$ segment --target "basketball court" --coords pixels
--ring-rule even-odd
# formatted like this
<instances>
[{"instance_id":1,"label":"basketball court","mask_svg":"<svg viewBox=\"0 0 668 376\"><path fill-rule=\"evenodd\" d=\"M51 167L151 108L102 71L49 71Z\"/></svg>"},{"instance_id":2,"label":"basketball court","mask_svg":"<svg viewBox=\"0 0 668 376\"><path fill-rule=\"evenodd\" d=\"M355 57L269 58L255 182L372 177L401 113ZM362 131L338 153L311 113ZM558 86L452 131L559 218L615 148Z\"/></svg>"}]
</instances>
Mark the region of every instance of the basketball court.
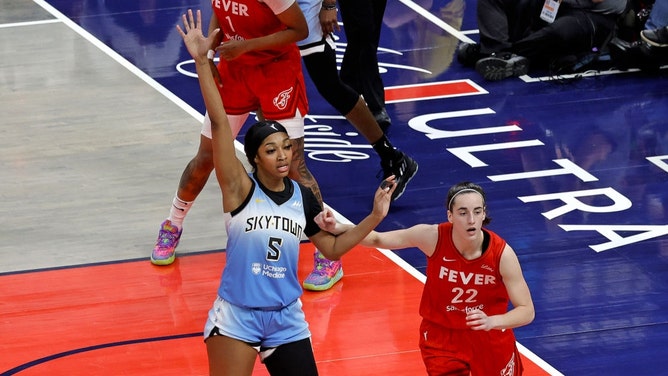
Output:
<instances>
[{"instance_id":1,"label":"basketball court","mask_svg":"<svg viewBox=\"0 0 668 376\"><path fill-rule=\"evenodd\" d=\"M208 371L202 329L224 265L226 242L219 189L213 175L186 219L176 262L169 267L154 267L148 260L159 226L168 213L181 172L196 150L204 109L192 62L175 28L186 9L202 9L206 19L210 16L209 1L0 0L0 167L0 195L3 203L0 251L0 375L205 375ZM635 70L592 72L568 82L536 74L487 83L474 70L459 65L454 57L457 43L476 40L475 3L462 0L389 0L379 54L390 117L389 139L419 162L419 171L378 229L387 230L446 220L444 202L448 187L463 180L475 181L487 191L492 230L503 236L518 254L536 306L536 319L529 325L515 330L527 375L665 375L668 366L668 228L668 80L665 67L653 75ZM418 347L419 303L427 260L418 249L380 250L358 246L343 258L344 278L328 292L305 292L302 299L313 336L314 351L321 375L425 375ZM380 168L378 158L362 136L322 99L309 81L310 109L306 131L307 164L319 182L325 201L344 219L357 222L370 210ZM304 242L300 262L301 280L312 268L312 244ZM343 32L337 34L337 52L342 55L346 44ZM254 375L268 374L258 362Z\"/></svg>"}]
</instances>

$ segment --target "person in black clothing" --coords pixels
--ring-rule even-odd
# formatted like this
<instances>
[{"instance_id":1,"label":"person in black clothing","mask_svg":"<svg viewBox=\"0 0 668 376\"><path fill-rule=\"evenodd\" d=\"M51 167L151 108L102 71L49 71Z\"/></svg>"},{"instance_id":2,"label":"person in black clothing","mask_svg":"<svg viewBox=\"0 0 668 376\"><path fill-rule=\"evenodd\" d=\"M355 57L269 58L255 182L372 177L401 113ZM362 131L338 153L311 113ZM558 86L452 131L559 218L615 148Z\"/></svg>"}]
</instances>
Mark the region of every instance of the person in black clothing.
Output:
<instances>
[{"instance_id":1,"label":"person in black clothing","mask_svg":"<svg viewBox=\"0 0 668 376\"><path fill-rule=\"evenodd\" d=\"M382 22L388 0L337 0L347 41L347 45L341 65L340 75L342 80L362 95L381 128L386 132L391 123L391 119L385 110L385 102L384 85L379 70L377 55L377 51L380 39Z\"/></svg>"},{"instance_id":2,"label":"person in black clothing","mask_svg":"<svg viewBox=\"0 0 668 376\"><path fill-rule=\"evenodd\" d=\"M637 68L647 71L657 71L660 66L668 62L668 0L647 1L631 0L631 6L629 12L632 12L631 17L622 24L624 28L611 40L609 50L613 62L618 69Z\"/></svg>"},{"instance_id":3,"label":"person in black clothing","mask_svg":"<svg viewBox=\"0 0 668 376\"><path fill-rule=\"evenodd\" d=\"M418 171L418 164L409 155L395 148L370 110L362 96L341 79L337 66L336 46L331 33L341 30L337 17L337 6L335 0L298 0L297 2L307 21L309 32L308 37L298 42L304 64L317 90L325 100L343 115L367 140L379 157L384 178L394 175L396 179L394 192L392 197L393 201L402 195L408 183ZM315 291L322 291L331 288L343 275L341 261L328 260L316 249L314 253L314 269L303 282L304 289Z\"/></svg>"},{"instance_id":4,"label":"person in black clothing","mask_svg":"<svg viewBox=\"0 0 668 376\"><path fill-rule=\"evenodd\" d=\"M627 0L571 0L553 1L558 7L552 20L544 15L544 0L479 0L477 4L477 15L480 38L480 44L462 44L458 50L458 59L462 64L473 66L487 80L499 80L528 73L530 67L547 66L559 58L588 54L602 47L610 38L620 16L627 9Z\"/></svg>"}]
</instances>

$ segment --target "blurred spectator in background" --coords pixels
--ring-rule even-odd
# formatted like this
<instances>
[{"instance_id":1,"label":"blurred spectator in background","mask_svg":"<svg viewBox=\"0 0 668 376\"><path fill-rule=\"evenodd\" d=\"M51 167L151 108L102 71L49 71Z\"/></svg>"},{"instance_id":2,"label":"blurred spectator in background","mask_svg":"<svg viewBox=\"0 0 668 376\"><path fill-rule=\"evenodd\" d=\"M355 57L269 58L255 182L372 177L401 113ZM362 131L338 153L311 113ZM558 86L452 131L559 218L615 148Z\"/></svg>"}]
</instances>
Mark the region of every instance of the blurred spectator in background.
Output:
<instances>
[{"instance_id":1,"label":"blurred spectator in background","mask_svg":"<svg viewBox=\"0 0 668 376\"><path fill-rule=\"evenodd\" d=\"M647 70L656 70L662 65L668 63L668 0L658 0L649 3L639 0L631 0L629 14L624 18L624 22L620 31L610 43L610 54L616 67L621 69L636 68Z\"/></svg>"},{"instance_id":2,"label":"blurred spectator in background","mask_svg":"<svg viewBox=\"0 0 668 376\"><path fill-rule=\"evenodd\" d=\"M485 79L493 81L527 74L530 67L548 67L558 61L570 61L573 65L586 56L600 50L610 39L620 17L627 8L627 0L564 0L560 1L526 0L479 0L477 4L477 17L480 36L480 44L461 44L456 55L459 62L467 66L473 66Z\"/></svg>"}]
</instances>

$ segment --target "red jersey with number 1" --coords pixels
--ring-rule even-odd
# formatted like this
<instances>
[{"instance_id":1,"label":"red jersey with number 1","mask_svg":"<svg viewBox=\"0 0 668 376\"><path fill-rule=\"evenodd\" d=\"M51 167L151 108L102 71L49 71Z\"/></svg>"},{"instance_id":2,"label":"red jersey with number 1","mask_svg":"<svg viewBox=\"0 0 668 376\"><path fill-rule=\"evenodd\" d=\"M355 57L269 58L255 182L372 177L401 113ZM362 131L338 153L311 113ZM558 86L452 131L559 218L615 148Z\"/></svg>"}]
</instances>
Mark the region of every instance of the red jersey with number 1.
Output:
<instances>
[{"instance_id":1,"label":"red jersey with number 1","mask_svg":"<svg viewBox=\"0 0 668 376\"><path fill-rule=\"evenodd\" d=\"M289 8L296 0L212 0L212 7L224 36L222 41L233 40L246 40L266 36L287 28L276 16ZM282 47L245 53L233 60L234 64L259 65L267 62L290 51L298 48L295 43Z\"/></svg>"},{"instance_id":2,"label":"red jersey with number 1","mask_svg":"<svg viewBox=\"0 0 668 376\"><path fill-rule=\"evenodd\" d=\"M448 328L457 329L466 329L466 315L469 310L480 309L489 316L506 313L508 309L509 298L499 270L500 257L507 243L500 236L488 230L484 229L489 240L487 248L480 257L474 260L466 260L457 250L452 240L452 225L449 221L438 225L439 238L434 254L428 258L426 273L426 283L424 288L420 306L420 315L425 319Z\"/></svg>"}]
</instances>

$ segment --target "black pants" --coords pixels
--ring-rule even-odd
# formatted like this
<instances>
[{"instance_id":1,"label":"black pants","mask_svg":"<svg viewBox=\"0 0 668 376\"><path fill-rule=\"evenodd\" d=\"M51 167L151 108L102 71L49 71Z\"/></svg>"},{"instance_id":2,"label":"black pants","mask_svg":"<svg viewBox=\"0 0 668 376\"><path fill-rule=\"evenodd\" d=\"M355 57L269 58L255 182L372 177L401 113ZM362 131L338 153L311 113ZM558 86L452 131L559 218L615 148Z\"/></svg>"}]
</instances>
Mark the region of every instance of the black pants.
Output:
<instances>
[{"instance_id":1,"label":"black pants","mask_svg":"<svg viewBox=\"0 0 668 376\"><path fill-rule=\"evenodd\" d=\"M363 96L371 112L375 114L384 109L385 105L384 86L378 68L377 49L378 49L383 18L386 6L388 0L338 0L343 26L348 44L342 61L340 75L343 81Z\"/></svg>"},{"instance_id":2,"label":"black pants","mask_svg":"<svg viewBox=\"0 0 668 376\"><path fill-rule=\"evenodd\" d=\"M319 43L324 47L324 52L315 52L303 57L304 64L317 90L323 98L344 116L350 112L358 102L360 94L344 82L340 77L336 62L336 53L324 40Z\"/></svg>"},{"instance_id":3,"label":"black pants","mask_svg":"<svg viewBox=\"0 0 668 376\"><path fill-rule=\"evenodd\" d=\"M480 34L481 53L486 54L498 52L511 52L528 58L533 63L546 63L557 57L569 55L578 55L589 52L594 48L602 46L614 30L618 16L595 13L586 10L571 8L562 3L555 21L551 24L547 23L540 19L540 13L545 0L478 0L477 15Z\"/></svg>"}]
</instances>

